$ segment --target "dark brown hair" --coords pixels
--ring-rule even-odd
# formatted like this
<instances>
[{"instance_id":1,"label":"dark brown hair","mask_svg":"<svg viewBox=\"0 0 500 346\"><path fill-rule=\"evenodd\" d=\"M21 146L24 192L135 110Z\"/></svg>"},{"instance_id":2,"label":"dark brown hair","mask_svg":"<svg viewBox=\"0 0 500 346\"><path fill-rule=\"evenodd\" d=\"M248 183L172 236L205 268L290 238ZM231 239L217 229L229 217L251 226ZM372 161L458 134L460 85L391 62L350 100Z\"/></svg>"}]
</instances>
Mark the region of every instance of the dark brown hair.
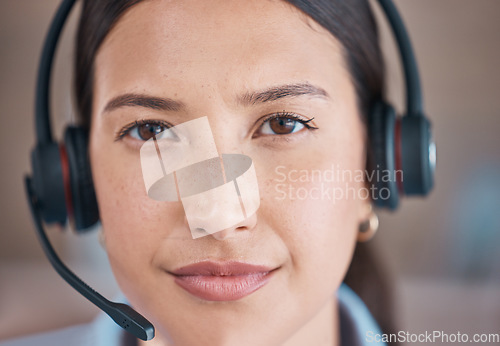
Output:
<instances>
[{"instance_id":1,"label":"dark brown hair","mask_svg":"<svg viewBox=\"0 0 500 346\"><path fill-rule=\"evenodd\" d=\"M373 103L384 94L384 65L379 43L377 27L368 0L284 0L300 10L330 32L342 44L344 57L356 90L359 109L365 120L368 116ZM101 44L113 26L127 10L143 0L84 0L77 35L75 69L75 86L77 109L81 125L86 127L90 125L92 102L94 65L96 54ZM344 280L363 300L386 334L394 331L392 320L392 308L390 304L390 291L381 268L377 263L371 244L359 243L356 248L351 264Z\"/></svg>"}]
</instances>

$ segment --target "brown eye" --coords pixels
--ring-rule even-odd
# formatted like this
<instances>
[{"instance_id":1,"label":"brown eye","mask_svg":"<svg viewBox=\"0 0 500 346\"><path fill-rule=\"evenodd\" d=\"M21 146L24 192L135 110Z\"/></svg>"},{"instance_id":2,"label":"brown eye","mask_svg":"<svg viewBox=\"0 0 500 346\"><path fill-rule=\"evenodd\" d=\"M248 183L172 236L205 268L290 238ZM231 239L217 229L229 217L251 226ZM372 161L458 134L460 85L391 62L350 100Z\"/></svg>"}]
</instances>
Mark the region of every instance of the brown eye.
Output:
<instances>
[{"instance_id":1,"label":"brown eye","mask_svg":"<svg viewBox=\"0 0 500 346\"><path fill-rule=\"evenodd\" d=\"M297 126L298 125L302 125L302 129L303 125L298 123L297 121L289 118L273 118L268 121L270 130L275 134L281 135L288 134L292 133Z\"/></svg>"},{"instance_id":2,"label":"brown eye","mask_svg":"<svg viewBox=\"0 0 500 346\"><path fill-rule=\"evenodd\" d=\"M163 139L168 140L179 140L171 124L162 120L138 120L129 124L120 130L115 137L115 141L121 140L125 137L130 137L136 140L141 141L146 141L151 139L155 136L157 140Z\"/></svg>"},{"instance_id":3,"label":"brown eye","mask_svg":"<svg viewBox=\"0 0 500 346\"><path fill-rule=\"evenodd\" d=\"M142 141L146 141L154 137L161 139L165 137L174 137L173 131L165 131L170 127L163 123L147 122L141 123L137 122L124 131L122 131L121 137L128 135L133 138Z\"/></svg>"},{"instance_id":4,"label":"brown eye","mask_svg":"<svg viewBox=\"0 0 500 346\"><path fill-rule=\"evenodd\" d=\"M141 140L146 141L156 136L162 132L167 128L165 127L160 125L147 123L137 127L137 135Z\"/></svg>"},{"instance_id":5,"label":"brown eye","mask_svg":"<svg viewBox=\"0 0 500 346\"><path fill-rule=\"evenodd\" d=\"M315 118L307 119L303 119L299 116L293 113L284 112L282 113L278 113L270 117L263 122L256 134L257 135L288 135L302 130L305 128L311 130L318 129L315 127L307 124Z\"/></svg>"}]
</instances>

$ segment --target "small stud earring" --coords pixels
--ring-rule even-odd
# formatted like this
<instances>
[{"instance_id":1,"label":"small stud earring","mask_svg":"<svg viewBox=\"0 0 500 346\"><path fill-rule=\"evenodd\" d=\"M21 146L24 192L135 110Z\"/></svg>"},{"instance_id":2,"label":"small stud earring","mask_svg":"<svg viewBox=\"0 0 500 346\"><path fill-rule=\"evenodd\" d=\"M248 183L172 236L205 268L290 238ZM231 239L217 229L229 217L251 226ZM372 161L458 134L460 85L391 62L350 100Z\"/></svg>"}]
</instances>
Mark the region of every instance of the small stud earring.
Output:
<instances>
[{"instance_id":1,"label":"small stud earring","mask_svg":"<svg viewBox=\"0 0 500 346\"><path fill-rule=\"evenodd\" d=\"M379 226L379 221L378 217L375 212L371 209L368 219L363 222L359 225L359 229L357 239L358 242L364 242L368 241L373 238L373 237L377 231Z\"/></svg>"}]
</instances>

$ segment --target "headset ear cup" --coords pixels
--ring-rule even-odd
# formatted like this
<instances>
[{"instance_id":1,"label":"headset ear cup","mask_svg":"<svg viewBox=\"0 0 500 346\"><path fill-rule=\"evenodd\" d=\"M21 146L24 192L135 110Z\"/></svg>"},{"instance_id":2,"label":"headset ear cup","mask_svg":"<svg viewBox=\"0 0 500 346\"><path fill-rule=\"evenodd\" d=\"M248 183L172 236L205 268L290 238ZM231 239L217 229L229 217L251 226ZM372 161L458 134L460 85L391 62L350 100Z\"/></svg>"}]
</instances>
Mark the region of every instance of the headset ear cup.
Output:
<instances>
[{"instance_id":1,"label":"headset ear cup","mask_svg":"<svg viewBox=\"0 0 500 346\"><path fill-rule=\"evenodd\" d=\"M32 187L43 221L47 223L57 223L61 225L65 224L67 220L67 208L65 194L63 167L60 146L54 142L50 142L45 144L37 144L31 154L31 160L33 173L32 178Z\"/></svg>"},{"instance_id":2,"label":"headset ear cup","mask_svg":"<svg viewBox=\"0 0 500 346\"><path fill-rule=\"evenodd\" d=\"M382 101L378 101L373 107L371 113L368 126L370 147L368 149L368 181L371 183L373 203L378 207L384 207L392 210L396 209L399 203L399 193L396 178L395 145L395 137L396 115L394 109L389 105Z\"/></svg>"},{"instance_id":3,"label":"headset ear cup","mask_svg":"<svg viewBox=\"0 0 500 346\"><path fill-rule=\"evenodd\" d=\"M90 162L88 152L88 131L83 128L71 126L66 129L64 137L64 143L67 155L70 174L70 180L71 196L73 215L73 221L75 229L79 232L84 231L98 222L99 218L98 207L91 173Z\"/></svg>"},{"instance_id":4,"label":"headset ear cup","mask_svg":"<svg viewBox=\"0 0 500 346\"><path fill-rule=\"evenodd\" d=\"M404 172L404 191L405 195L426 195L432 189L436 157L435 146L432 138L430 122L423 116L406 116L401 119L401 134L402 168Z\"/></svg>"}]
</instances>

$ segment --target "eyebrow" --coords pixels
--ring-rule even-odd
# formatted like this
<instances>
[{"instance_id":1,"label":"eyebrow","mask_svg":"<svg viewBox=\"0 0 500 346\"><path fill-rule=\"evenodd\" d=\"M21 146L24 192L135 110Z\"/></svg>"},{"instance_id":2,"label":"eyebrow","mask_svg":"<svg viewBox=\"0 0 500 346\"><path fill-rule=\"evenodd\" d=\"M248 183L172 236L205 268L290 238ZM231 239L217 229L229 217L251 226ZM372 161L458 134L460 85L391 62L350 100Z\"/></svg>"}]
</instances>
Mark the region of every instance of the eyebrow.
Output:
<instances>
[{"instance_id":1,"label":"eyebrow","mask_svg":"<svg viewBox=\"0 0 500 346\"><path fill-rule=\"evenodd\" d=\"M262 91L245 93L238 98L239 103L246 105L255 105L259 103L272 102L284 98L288 98L306 95L312 97L329 98L328 93L322 88L318 87L306 82L306 83L287 84L268 88ZM130 106L142 107L160 111L179 111L185 107L185 103L168 98L164 98L140 94L130 93L126 93L113 98L107 104L104 109L104 113L110 112L118 108Z\"/></svg>"},{"instance_id":2,"label":"eyebrow","mask_svg":"<svg viewBox=\"0 0 500 346\"><path fill-rule=\"evenodd\" d=\"M306 82L306 83L287 84L273 87L257 92L243 94L239 99L240 103L247 105L254 105L260 103L270 102L285 98L295 97L305 95L327 99L330 97L326 91L322 88L318 87Z\"/></svg>"},{"instance_id":3,"label":"eyebrow","mask_svg":"<svg viewBox=\"0 0 500 346\"><path fill-rule=\"evenodd\" d=\"M130 93L127 93L122 95L115 97L109 101L104 109L104 113L109 112L121 107L132 106L144 107L155 110L166 111L179 111L186 106L181 102L177 101L167 98L163 98L146 95Z\"/></svg>"}]
</instances>

